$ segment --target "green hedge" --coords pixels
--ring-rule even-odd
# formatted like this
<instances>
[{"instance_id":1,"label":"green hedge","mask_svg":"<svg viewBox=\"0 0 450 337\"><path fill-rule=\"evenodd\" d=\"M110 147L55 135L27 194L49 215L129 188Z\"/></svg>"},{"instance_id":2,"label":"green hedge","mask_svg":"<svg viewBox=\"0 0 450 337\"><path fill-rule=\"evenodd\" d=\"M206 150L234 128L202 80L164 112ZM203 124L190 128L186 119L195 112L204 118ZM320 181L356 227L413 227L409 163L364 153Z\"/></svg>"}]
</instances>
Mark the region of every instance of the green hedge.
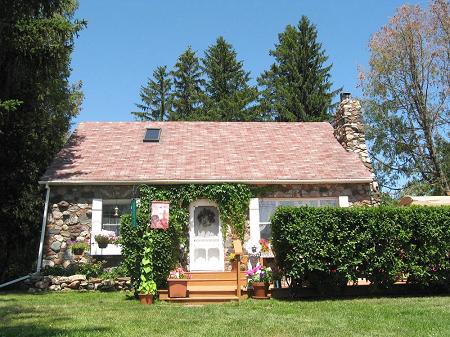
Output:
<instances>
[{"instance_id":1,"label":"green hedge","mask_svg":"<svg viewBox=\"0 0 450 337\"><path fill-rule=\"evenodd\" d=\"M374 285L380 288L388 287L401 278L406 278L409 284L419 287L434 288L449 290L450 284L450 207L393 207L347 208L279 207L272 217L273 247L280 270L293 281L293 286L307 284L322 291L335 291L349 281L355 281L359 278L366 278Z\"/></svg>"}]
</instances>

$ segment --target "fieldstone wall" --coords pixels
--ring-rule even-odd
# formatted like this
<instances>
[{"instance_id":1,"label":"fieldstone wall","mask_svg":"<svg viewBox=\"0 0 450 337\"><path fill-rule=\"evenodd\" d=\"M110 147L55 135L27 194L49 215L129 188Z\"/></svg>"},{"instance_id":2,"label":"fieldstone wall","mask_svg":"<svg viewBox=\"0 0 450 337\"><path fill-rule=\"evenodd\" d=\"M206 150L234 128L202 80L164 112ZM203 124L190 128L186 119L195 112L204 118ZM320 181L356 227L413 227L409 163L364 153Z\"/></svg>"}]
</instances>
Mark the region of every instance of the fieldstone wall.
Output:
<instances>
[{"instance_id":1,"label":"fieldstone wall","mask_svg":"<svg viewBox=\"0 0 450 337\"><path fill-rule=\"evenodd\" d=\"M83 263L90 262L89 250L84 253L81 257L73 255L70 249L71 242L84 242L90 245L92 206L92 201L94 198L109 199L131 199L133 188L130 186L86 186L51 186L50 195L50 208L49 206L44 246L42 267L64 266L66 268L74 262Z\"/></svg>"},{"instance_id":2,"label":"fieldstone wall","mask_svg":"<svg viewBox=\"0 0 450 337\"><path fill-rule=\"evenodd\" d=\"M273 185L259 186L260 190L257 193L257 197L262 198L309 198L332 197L338 198L340 196L348 196L350 205L369 205L371 202L371 197L370 184L315 184L293 185Z\"/></svg>"},{"instance_id":3,"label":"fieldstone wall","mask_svg":"<svg viewBox=\"0 0 450 337\"><path fill-rule=\"evenodd\" d=\"M132 285L130 277L120 277L116 279L107 279L93 278L87 279L85 275L62 276L52 276L34 275L28 280L29 292L54 291L69 291L73 290L84 291L92 290L109 291L132 290Z\"/></svg>"},{"instance_id":4,"label":"fieldstone wall","mask_svg":"<svg viewBox=\"0 0 450 337\"><path fill-rule=\"evenodd\" d=\"M335 115L335 119L333 123L334 127L334 135L339 142L347 151L357 153L365 166L373 173L373 169L366 143L365 134L365 127L362 118L361 109L361 105L359 101L351 98L349 93L341 95L341 101ZM374 179L370 186L371 190L371 197L372 203L378 203L380 198L380 193L378 184L375 179L375 175L372 175Z\"/></svg>"},{"instance_id":5,"label":"fieldstone wall","mask_svg":"<svg viewBox=\"0 0 450 337\"><path fill-rule=\"evenodd\" d=\"M84 242L89 245L90 243L91 217L92 213L91 208L91 204L85 203L70 203L66 201L61 201L58 203L53 204L49 212L48 220L46 230L46 238L44 244L43 267L49 266L51 267L59 265L67 267L75 261L83 263L87 262L88 256L87 251L80 257L73 255L70 249L70 244L74 242Z\"/></svg>"},{"instance_id":6,"label":"fieldstone wall","mask_svg":"<svg viewBox=\"0 0 450 337\"><path fill-rule=\"evenodd\" d=\"M133 187L129 186L56 186L51 188L51 200L44 244L43 267L50 266L62 266L66 267L75 262L89 262L89 252L85 252L82 257L74 256L70 250L70 242L84 242L90 245L92 206L92 199L96 198L107 199L131 199ZM256 190L257 197L290 198L308 198L349 196L350 205L366 205L371 204L371 188L369 184L306 184L304 185L265 185L253 186ZM229 232L225 241L225 257L233 251L231 231ZM244 243L249 239L249 225L247 225ZM225 270L231 270L231 264L225 259Z\"/></svg>"}]
</instances>

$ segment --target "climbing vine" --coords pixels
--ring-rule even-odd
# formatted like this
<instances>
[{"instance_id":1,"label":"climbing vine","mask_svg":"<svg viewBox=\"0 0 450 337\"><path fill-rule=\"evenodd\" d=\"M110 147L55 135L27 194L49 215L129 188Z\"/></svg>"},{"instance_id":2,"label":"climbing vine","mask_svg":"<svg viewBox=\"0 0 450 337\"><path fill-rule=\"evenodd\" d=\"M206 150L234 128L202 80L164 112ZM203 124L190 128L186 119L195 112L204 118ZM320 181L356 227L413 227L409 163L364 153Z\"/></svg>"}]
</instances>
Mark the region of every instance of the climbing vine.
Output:
<instances>
[{"instance_id":1,"label":"climbing vine","mask_svg":"<svg viewBox=\"0 0 450 337\"><path fill-rule=\"evenodd\" d=\"M245 234L249 203L252 193L246 184L224 184L198 185L191 184L187 185L163 185L141 186L138 190L139 205L137 209L136 226L132 226L131 215L123 215L121 221L121 237L122 253L127 270L132 277L136 290L140 284L141 264L145 247L149 244L153 244L152 257L154 280L159 288L164 287L170 270L178 264L186 265L188 251L189 205L199 199L207 199L218 204L222 234L226 237L229 228L234 236L243 239ZM170 202L169 230L148 230L150 215L150 205L153 200L166 201Z\"/></svg>"}]
</instances>

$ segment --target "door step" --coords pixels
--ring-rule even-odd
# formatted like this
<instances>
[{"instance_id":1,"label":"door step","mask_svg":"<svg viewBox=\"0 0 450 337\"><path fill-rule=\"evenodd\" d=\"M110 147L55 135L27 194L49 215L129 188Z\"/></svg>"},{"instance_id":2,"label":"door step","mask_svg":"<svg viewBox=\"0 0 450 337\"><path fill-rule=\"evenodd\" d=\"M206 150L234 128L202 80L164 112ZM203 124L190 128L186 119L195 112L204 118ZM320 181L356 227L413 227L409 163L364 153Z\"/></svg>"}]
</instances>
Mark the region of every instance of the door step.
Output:
<instances>
[{"instance_id":1,"label":"door step","mask_svg":"<svg viewBox=\"0 0 450 337\"><path fill-rule=\"evenodd\" d=\"M237 272L191 272L190 274L192 278L187 281L188 298L170 298L168 294L168 290L164 289L158 291L160 300L169 302L188 303L192 302L199 303L226 302L233 301L237 301L240 299L237 295ZM239 274L241 288L247 284L244 272ZM243 293L241 289L241 297Z\"/></svg>"}]
</instances>

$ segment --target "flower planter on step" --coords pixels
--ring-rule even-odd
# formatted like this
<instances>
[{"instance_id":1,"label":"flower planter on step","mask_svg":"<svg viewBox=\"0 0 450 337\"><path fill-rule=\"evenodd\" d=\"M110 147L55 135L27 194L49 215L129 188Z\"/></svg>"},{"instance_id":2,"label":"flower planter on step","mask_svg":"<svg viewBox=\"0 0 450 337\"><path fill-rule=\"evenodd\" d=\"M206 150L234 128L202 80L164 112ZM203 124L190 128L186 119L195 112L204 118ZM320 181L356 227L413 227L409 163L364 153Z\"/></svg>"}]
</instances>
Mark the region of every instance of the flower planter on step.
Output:
<instances>
[{"instance_id":1,"label":"flower planter on step","mask_svg":"<svg viewBox=\"0 0 450 337\"><path fill-rule=\"evenodd\" d=\"M256 299L268 299L268 291L269 285L268 283L260 282L254 282L252 283L253 289L253 295L252 297Z\"/></svg>"},{"instance_id":2,"label":"flower planter on step","mask_svg":"<svg viewBox=\"0 0 450 337\"><path fill-rule=\"evenodd\" d=\"M139 294L139 299L141 304L150 305L148 304L153 304L153 295L151 294Z\"/></svg>"},{"instance_id":3,"label":"flower planter on step","mask_svg":"<svg viewBox=\"0 0 450 337\"><path fill-rule=\"evenodd\" d=\"M168 279L168 287L169 297L172 298L183 298L187 297L187 279Z\"/></svg>"},{"instance_id":4,"label":"flower planter on step","mask_svg":"<svg viewBox=\"0 0 450 337\"><path fill-rule=\"evenodd\" d=\"M102 249L106 248L108 245L108 243L105 243L101 242L103 243L98 243L98 247Z\"/></svg>"}]
</instances>

